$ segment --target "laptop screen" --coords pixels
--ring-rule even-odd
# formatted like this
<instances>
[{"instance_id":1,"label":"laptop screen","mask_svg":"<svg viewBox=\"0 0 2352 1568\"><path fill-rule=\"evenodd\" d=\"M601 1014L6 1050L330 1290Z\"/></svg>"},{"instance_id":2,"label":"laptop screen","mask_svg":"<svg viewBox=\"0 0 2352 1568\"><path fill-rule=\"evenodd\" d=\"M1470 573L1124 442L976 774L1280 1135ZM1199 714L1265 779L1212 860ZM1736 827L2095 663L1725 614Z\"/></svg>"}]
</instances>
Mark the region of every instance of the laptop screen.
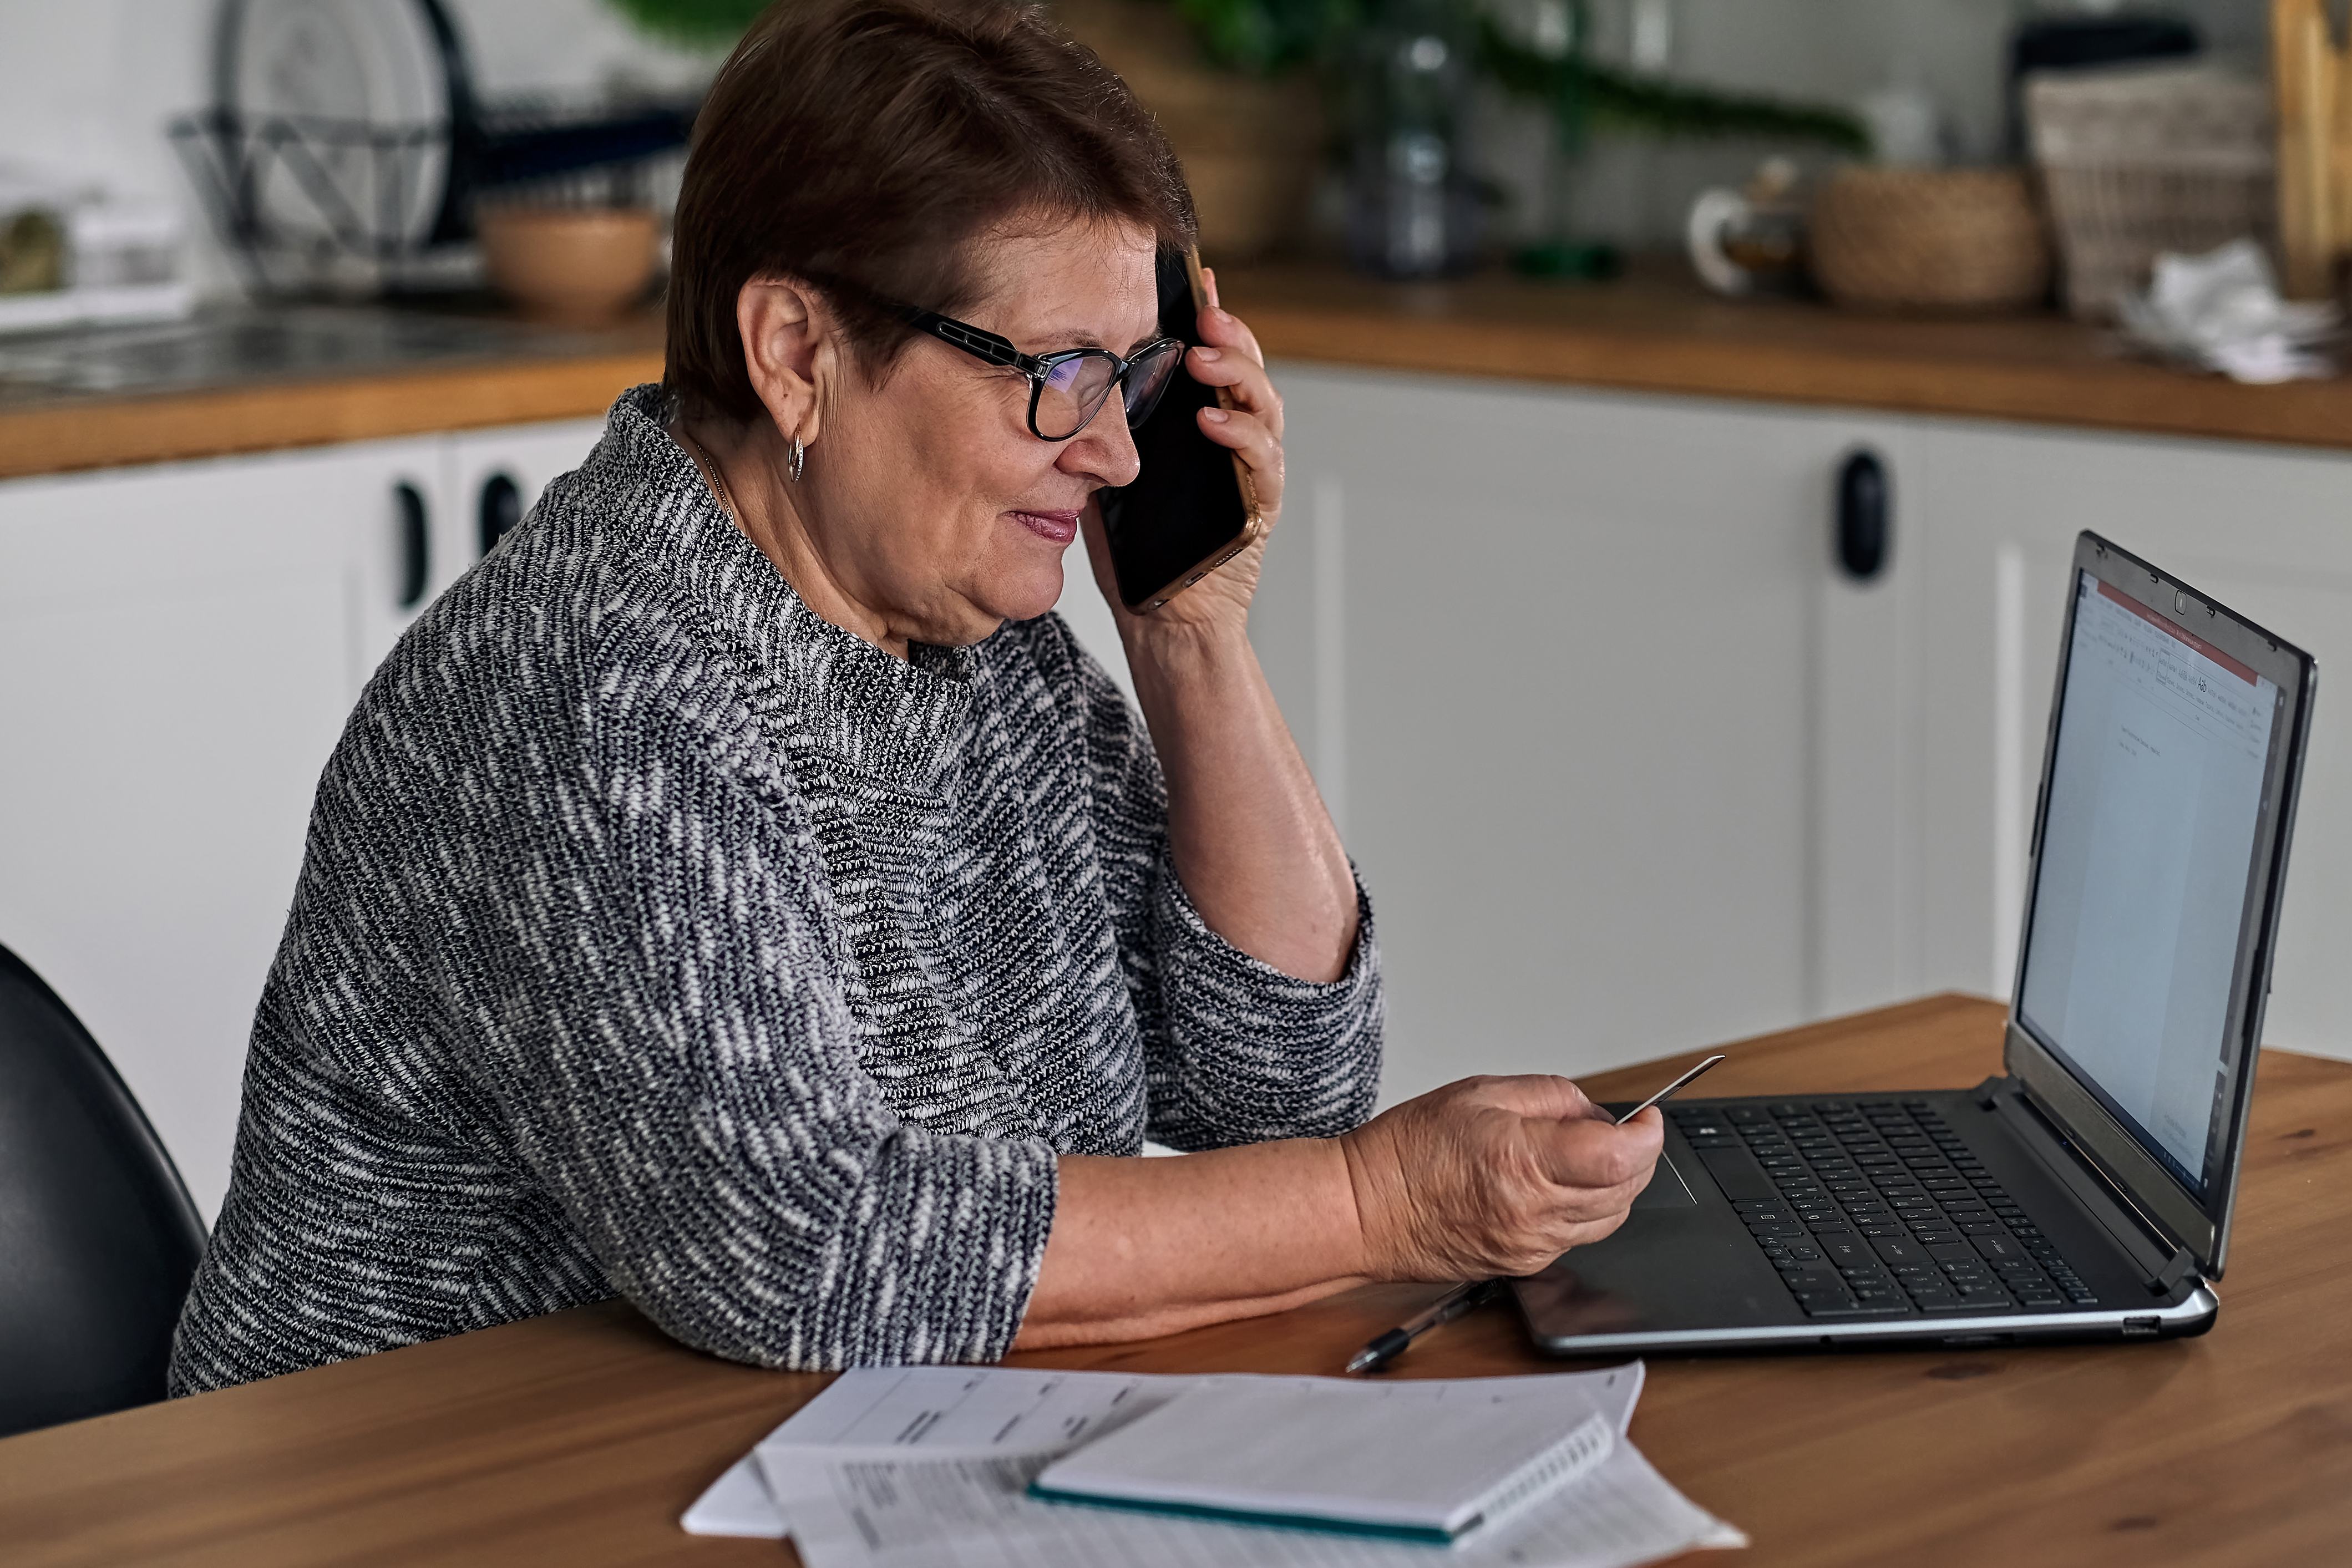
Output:
<instances>
[{"instance_id":1,"label":"laptop screen","mask_svg":"<svg viewBox=\"0 0 2352 1568\"><path fill-rule=\"evenodd\" d=\"M2188 1191L2204 1200L2225 1156L2232 1072L2231 1009L2245 922L2256 913L2252 881L2279 692L2274 683L2083 571L2079 575L2018 997L2019 1019Z\"/></svg>"}]
</instances>

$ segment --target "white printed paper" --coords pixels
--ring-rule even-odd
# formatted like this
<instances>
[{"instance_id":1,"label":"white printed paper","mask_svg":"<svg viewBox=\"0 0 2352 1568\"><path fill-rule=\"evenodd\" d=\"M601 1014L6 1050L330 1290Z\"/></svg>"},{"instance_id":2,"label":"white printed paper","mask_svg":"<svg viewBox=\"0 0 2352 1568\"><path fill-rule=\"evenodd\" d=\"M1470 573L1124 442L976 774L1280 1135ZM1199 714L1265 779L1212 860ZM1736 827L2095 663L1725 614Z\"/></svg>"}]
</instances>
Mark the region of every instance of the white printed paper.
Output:
<instances>
[{"instance_id":1,"label":"white printed paper","mask_svg":"<svg viewBox=\"0 0 2352 1568\"><path fill-rule=\"evenodd\" d=\"M807 1447L887 1456L919 1448L930 1454L983 1455L1002 1450L1059 1453L1175 1396L1195 1380L1177 1377L979 1367L861 1368L845 1374L762 1440L761 1447ZM680 1522L689 1533L779 1539L790 1533L760 1471L756 1450L728 1469L690 1508Z\"/></svg>"},{"instance_id":2,"label":"white printed paper","mask_svg":"<svg viewBox=\"0 0 2352 1568\"><path fill-rule=\"evenodd\" d=\"M1058 1454L1166 1402L1201 1379L1180 1376L982 1367L862 1368L846 1373L762 1440L761 1448L816 1447L891 1456L917 1448L934 1457L1021 1452ZM689 1533L782 1539L790 1532L756 1467L756 1452L733 1466L698 1499L680 1521ZM1622 1431L1640 1387L1642 1366L1633 1364L1598 1373L1569 1375ZM1443 1397L1448 1382L1382 1382L1339 1385L1422 1391L1419 1397ZM1519 1379L1477 1380L1488 1390L1520 1383L1557 1393L1561 1375ZM1246 1375L1218 1375L1299 1386L1329 1386L1339 1380L1309 1377L1260 1378Z\"/></svg>"},{"instance_id":3,"label":"white printed paper","mask_svg":"<svg viewBox=\"0 0 2352 1568\"><path fill-rule=\"evenodd\" d=\"M1012 1568L1014 1563L1111 1568L1198 1564L1200 1568L1428 1568L1434 1552L1452 1563L1539 1568L1625 1568L1699 1546L1742 1546L1745 1537L1685 1500L1625 1442L1589 1477L1452 1550L1313 1531L1235 1525L1034 1500L1025 1494L1029 1482L1050 1459L1171 1398L1198 1379L1011 1369L903 1368L848 1373L754 1451L772 1500L808 1568ZM1574 1386L1622 1434L1639 1393L1643 1369L1638 1364L1598 1373L1504 1379L1414 1381L1252 1378L1265 1384L1360 1390L1367 1399L1446 1399L1455 1390L1557 1400Z\"/></svg>"},{"instance_id":4,"label":"white printed paper","mask_svg":"<svg viewBox=\"0 0 2352 1568\"><path fill-rule=\"evenodd\" d=\"M707 1536L782 1539L790 1532L773 1503L755 1455L746 1455L707 1489L681 1518L681 1526L688 1533Z\"/></svg>"}]
</instances>

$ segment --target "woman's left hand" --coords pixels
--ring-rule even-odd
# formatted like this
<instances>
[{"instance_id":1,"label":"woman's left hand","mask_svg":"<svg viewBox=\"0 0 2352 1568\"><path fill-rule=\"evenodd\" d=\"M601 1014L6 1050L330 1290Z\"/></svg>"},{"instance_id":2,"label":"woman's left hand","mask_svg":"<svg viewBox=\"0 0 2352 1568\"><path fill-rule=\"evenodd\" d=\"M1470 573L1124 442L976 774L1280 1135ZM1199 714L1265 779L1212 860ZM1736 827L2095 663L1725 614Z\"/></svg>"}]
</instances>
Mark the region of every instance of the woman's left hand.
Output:
<instances>
[{"instance_id":1,"label":"woman's left hand","mask_svg":"<svg viewBox=\"0 0 2352 1568\"><path fill-rule=\"evenodd\" d=\"M1120 602L1097 507L1088 507L1085 524L1092 569L1128 643L1160 632L1243 629L1259 577L1267 538L1279 515L1284 492L1283 405L1265 367L1263 352L1247 325L1219 307L1214 272L1202 269L1209 304L1199 315L1199 333L1206 345L1188 350L1182 369L1200 383L1229 390L1234 409L1213 406L1197 411L1199 427L1212 441L1236 453L1246 469L1262 528L1252 544L1231 560L1147 616L1130 615Z\"/></svg>"}]
</instances>

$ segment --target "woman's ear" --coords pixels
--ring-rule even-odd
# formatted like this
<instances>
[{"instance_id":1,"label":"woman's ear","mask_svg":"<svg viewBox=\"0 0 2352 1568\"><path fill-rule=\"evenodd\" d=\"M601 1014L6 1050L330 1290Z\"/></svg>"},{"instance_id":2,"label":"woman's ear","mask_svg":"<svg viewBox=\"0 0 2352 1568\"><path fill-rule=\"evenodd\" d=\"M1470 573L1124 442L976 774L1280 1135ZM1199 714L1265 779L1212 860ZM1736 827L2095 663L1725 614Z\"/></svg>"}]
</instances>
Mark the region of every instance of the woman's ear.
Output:
<instances>
[{"instance_id":1,"label":"woman's ear","mask_svg":"<svg viewBox=\"0 0 2352 1568\"><path fill-rule=\"evenodd\" d=\"M749 381L783 437L814 445L819 434L824 405L844 361L838 325L815 291L795 278L754 278L745 283L738 296L737 317Z\"/></svg>"}]
</instances>

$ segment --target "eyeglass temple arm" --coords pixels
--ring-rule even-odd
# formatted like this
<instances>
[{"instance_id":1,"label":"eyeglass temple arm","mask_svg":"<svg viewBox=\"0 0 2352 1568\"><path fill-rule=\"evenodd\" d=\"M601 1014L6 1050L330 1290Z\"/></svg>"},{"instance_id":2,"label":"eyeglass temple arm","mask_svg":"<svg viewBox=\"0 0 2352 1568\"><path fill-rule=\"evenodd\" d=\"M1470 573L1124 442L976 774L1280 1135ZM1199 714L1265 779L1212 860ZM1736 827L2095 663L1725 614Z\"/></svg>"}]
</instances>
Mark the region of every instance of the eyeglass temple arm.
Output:
<instances>
[{"instance_id":1,"label":"eyeglass temple arm","mask_svg":"<svg viewBox=\"0 0 2352 1568\"><path fill-rule=\"evenodd\" d=\"M987 361L1034 373L1036 361L1020 352L1009 340L927 310L910 307L901 312L904 319L913 326Z\"/></svg>"}]
</instances>

